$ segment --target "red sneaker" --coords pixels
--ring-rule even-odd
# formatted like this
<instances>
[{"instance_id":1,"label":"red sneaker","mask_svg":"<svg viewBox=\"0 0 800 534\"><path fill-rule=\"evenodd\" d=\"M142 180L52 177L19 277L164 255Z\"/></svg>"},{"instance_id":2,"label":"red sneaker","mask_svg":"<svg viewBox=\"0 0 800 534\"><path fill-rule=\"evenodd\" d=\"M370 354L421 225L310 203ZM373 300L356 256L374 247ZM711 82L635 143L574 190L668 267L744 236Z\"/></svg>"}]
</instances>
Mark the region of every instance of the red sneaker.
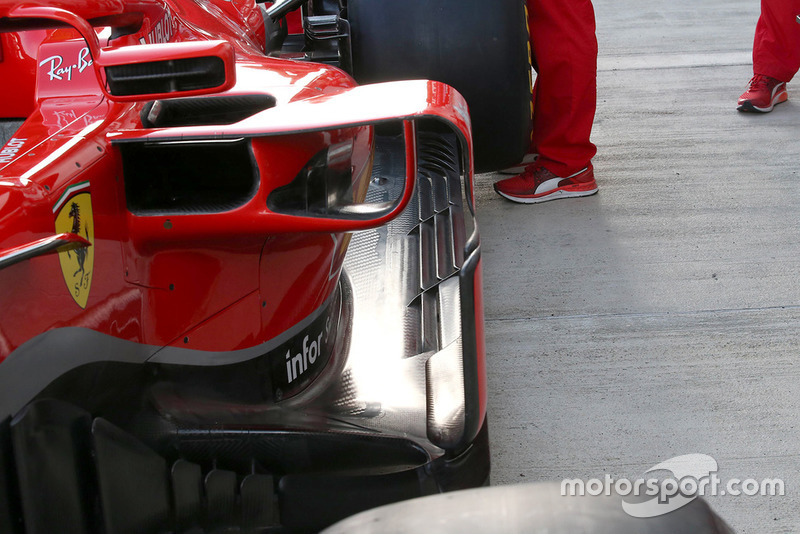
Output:
<instances>
[{"instance_id":1,"label":"red sneaker","mask_svg":"<svg viewBox=\"0 0 800 534\"><path fill-rule=\"evenodd\" d=\"M570 176L563 178L556 175L544 167L535 163L526 167L524 172L520 175L498 181L494 185L495 192L512 201L522 203L538 203L561 198L581 197L595 194L598 190L591 163L584 169Z\"/></svg>"},{"instance_id":2,"label":"red sneaker","mask_svg":"<svg viewBox=\"0 0 800 534\"><path fill-rule=\"evenodd\" d=\"M784 102L788 100L788 94L786 90L786 83L768 76L755 74L748 84L747 90L739 97L737 110L742 111L757 112L766 113L771 111L775 105Z\"/></svg>"}]
</instances>

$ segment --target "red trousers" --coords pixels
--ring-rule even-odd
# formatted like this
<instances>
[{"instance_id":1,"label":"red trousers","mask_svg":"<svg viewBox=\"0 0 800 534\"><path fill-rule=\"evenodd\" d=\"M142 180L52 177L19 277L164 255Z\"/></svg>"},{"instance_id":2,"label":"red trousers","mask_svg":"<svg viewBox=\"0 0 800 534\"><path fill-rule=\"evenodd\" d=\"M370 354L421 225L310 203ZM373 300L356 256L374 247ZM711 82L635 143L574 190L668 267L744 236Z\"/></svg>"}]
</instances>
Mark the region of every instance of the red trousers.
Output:
<instances>
[{"instance_id":1,"label":"red trousers","mask_svg":"<svg viewBox=\"0 0 800 534\"><path fill-rule=\"evenodd\" d=\"M526 0L533 65L538 74L534 90L533 133L531 151L539 154L539 162L558 176L567 176L585 168L597 151L590 141L596 106L597 43L594 10L591 0Z\"/></svg>"},{"instance_id":2,"label":"red trousers","mask_svg":"<svg viewBox=\"0 0 800 534\"><path fill-rule=\"evenodd\" d=\"M800 14L800 0L761 0L761 15L757 24L753 49L753 66L754 74L763 74L789 83L800 68L800 25L796 20L796 16Z\"/></svg>"}]
</instances>

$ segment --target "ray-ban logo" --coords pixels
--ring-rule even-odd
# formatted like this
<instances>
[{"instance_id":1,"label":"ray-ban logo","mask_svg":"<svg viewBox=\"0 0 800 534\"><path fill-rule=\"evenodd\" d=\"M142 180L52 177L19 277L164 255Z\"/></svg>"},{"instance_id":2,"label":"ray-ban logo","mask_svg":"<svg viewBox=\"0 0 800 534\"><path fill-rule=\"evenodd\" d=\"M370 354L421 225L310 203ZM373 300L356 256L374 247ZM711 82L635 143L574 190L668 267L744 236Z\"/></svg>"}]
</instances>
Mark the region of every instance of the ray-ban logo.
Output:
<instances>
[{"instance_id":1,"label":"ray-ban logo","mask_svg":"<svg viewBox=\"0 0 800 534\"><path fill-rule=\"evenodd\" d=\"M50 81L57 80L73 81L73 71L81 73L87 68L92 65L93 61L89 55L89 51L88 46L80 49L74 63L68 60L66 64L63 56L59 55L53 55L39 62L39 67L48 65L46 73Z\"/></svg>"}]
</instances>

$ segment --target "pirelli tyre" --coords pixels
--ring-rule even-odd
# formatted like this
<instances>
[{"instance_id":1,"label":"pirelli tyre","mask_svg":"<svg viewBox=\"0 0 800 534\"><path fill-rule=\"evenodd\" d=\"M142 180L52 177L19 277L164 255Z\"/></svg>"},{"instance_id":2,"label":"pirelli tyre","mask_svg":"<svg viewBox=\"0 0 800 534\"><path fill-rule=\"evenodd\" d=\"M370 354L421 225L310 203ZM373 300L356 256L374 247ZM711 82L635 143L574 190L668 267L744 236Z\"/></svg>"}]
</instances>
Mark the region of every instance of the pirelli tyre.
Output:
<instances>
[{"instance_id":1,"label":"pirelli tyre","mask_svg":"<svg viewBox=\"0 0 800 534\"><path fill-rule=\"evenodd\" d=\"M404 79L431 79L451 84L467 99L472 119L476 170L482 172L508 167L519 162L529 146L531 126L531 73L528 49L528 32L524 0L406 0L401 2L382 0L348 0L347 16L351 26L351 39L354 75L359 84Z\"/></svg>"}]
</instances>

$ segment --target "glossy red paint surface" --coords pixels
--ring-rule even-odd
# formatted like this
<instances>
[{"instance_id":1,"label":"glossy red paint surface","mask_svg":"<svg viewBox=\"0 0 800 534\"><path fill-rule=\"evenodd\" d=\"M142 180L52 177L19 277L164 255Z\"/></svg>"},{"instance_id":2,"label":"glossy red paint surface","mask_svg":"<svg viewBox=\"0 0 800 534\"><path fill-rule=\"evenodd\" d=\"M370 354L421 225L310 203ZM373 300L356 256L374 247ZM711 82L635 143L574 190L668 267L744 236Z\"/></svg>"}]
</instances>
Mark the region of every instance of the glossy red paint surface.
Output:
<instances>
[{"instance_id":1,"label":"glossy red paint surface","mask_svg":"<svg viewBox=\"0 0 800 534\"><path fill-rule=\"evenodd\" d=\"M6 266L28 258L64 250L74 250L78 248L91 246L91 243L85 238L73 233L62 233L44 238L9 249L0 254L0 266Z\"/></svg>"},{"instance_id":2,"label":"glossy red paint surface","mask_svg":"<svg viewBox=\"0 0 800 534\"><path fill-rule=\"evenodd\" d=\"M76 326L150 346L154 352L168 345L211 351L237 350L262 344L316 311L335 289L350 231L384 225L401 211L411 198L415 177L414 120L433 117L454 124L467 144L472 142L466 104L457 92L438 82L412 81L360 87L343 71L324 65L271 58L263 56L263 20L256 4L243 0L145 1L121 3L111 1L31 3L23 10L3 4L0 15L51 16L78 25L88 43L70 30L37 30L3 35L3 72L20 72L21 88L2 109L2 115L25 117L25 122L0 151L0 254L59 233L58 224L73 224L78 234L92 242L90 255L45 254L0 270L0 362L21 345L49 329ZM277 105L231 125L143 129L140 116L144 102L114 102L103 95L99 73L103 65L161 57L166 42L200 42L199 48L221 40L235 71L225 95L269 94ZM224 138L249 138L259 177L258 191L242 206L221 213L136 215L128 211L121 149L122 143L154 143ZM388 121L403 121L406 144L407 187L392 209L368 220L302 217L268 210L268 194L292 181L313 156L334 143L351 143L354 188L369 177L374 125ZM77 20L126 11L145 13L139 31L107 43L108 32ZM124 49L136 45L135 55ZM138 46L153 43L149 51Z\"/></svg>"},{"instance_id":3,"label":"glossy red paint surface","mask_svg":"<svg viewBox=\"0 0 800 534\"><path fill-rule=\"evenodd\" d=\"M436 117L456 125L463 134L471 133L471 127L466 102L455 90L439 82L420 80L412 80L361 86L340 86L318 93L314 98L290 99L289 104L268 109L229 126L180 127L165 129L138 129L134 131L121 131L109 133L109 140L117 142L138 139L161 140L179 137L184 139L217 136L233 137L250 135L266 136L314 130L320 130L400 119L411 119L427 117ZM313 79L313 83L321 83L319 79ZM239 77L249 79L247 75Z\"/></svg>"},{"instance_id":4,"label":"glossy red paint surface","mask_svg":"<svg viewBox=\"0 0 800 534\"><path fill-rule=\"evenodd\" d=\"M36 101L41 102L50 98L55 98L60 101L72 97L87 97L91 101L98 101L98 85L89 48L83 38L71 38L67 40L54 36L43 42L40 46L37 60L36 85Z\"/></svg>"},{"instance_id":5,"label":"glossy red paint surface","mask_svg":"<svg viewBox=\"0 0 800 534\"><path fill-rule=\"evenodd\" d=\"M15 80L14 84L4 84L3 97L0 101L0 118L25 118L32 112L35 106L34 92L36 76L36 57L38 47L47 32L43 30L32 32L0 34L0 48L2 48L2 61L0 61L0 80Z\"/></svg>"},{"instance_id":6,"label":"glossy red paint surface","mask_svg":"<svg viewBox=\"0 0 800 534\"><path fill-rule=\"evenodd\" d=\"M126 3L121 0L50 0L46 2L24 2L25 7L42 7L60 10L70 11L85 19L91 19L116 14L124 11ZM0 17L9 16L10 13L24 3L5 1L0 4Z\"/></svg>"},{"instance_id":7,"label":"glossy red paint surface","mask_svg":"<svg viewBox=\"0 0 800 534\"><path fill-rule=\"evenodd\" d=\"M37 20L45 20L56 21L66 28L73 28L86 40L86 44L90 50L93 57L96 57L100 47L100 42L91 24L82 16L61 7L50 5L23 4L13 6L4 11L7 17L35 25ZM103 16L110 13L104 10L97 13Z\"/></svg>"}]
</instances>

